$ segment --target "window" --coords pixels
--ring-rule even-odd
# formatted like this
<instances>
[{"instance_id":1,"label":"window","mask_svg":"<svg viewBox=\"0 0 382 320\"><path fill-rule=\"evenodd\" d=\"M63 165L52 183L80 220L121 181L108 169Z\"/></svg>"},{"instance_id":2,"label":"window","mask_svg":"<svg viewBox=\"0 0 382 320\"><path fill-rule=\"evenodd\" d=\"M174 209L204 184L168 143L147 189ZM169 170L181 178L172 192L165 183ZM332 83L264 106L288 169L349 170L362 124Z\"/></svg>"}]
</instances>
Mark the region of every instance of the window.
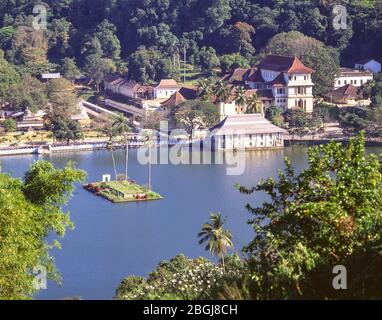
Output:
<instances>
[{"instance_id":1,"label":"window","mask_svg":"<svg viewBox=\"0 0 382 320\"><path fill-rule=\"evenodd\" d=\"M357 80L354 80L354 84L357 85Z\"/></svg>"},{"instance_id":2,"label":"window","mask_svg":"<svg viewBox=\"0 0 382 320\"><path fill-rule=\"evenodd\" d=\"M307 76L304 76L304 80L307 80Z\"/></svg>"},{"instance_id":3,"label":"window","mask_svg":"<svg viewBox=\"0 0 382 320\"><path fill-rule=\"evenodd\" d=\"M344 80L344 84L346 85L347 84L347 80Z\"/></svg>"},{"instance_id":4,"label":"window","mask_svg":"<svg viewBox=\"0 0 382 320\"><path fill-rule=\"evenodd\" d=\"M338 84L339 85L341 85L341 81L339 79Z\"/></svg>"},{"instance_id":5,"label":"window","mask_svg":"<svg viewBox=\"0 0 382 320\"><path fill-rule=\"evenodd\" d=\"M362 86L364 82L361 78L360 82L361 80L361 84Z\"/></svg>"}]
</instances>

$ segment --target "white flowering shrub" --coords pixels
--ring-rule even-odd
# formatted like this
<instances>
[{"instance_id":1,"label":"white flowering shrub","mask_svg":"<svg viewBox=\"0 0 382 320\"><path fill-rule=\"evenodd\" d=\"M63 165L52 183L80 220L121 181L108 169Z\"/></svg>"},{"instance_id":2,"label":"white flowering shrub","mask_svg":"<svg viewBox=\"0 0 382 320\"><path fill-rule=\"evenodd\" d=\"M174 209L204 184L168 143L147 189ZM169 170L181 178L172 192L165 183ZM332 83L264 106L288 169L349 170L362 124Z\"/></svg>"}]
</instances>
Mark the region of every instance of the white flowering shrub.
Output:
<instances>
[{"instance_id":1,"label":"white flowering shrub","mask_svg":"<svg viewBox=\"0 0 382 320\"><path fill-rule=\"evenodd\" d=\"M150 299L154 300L165 299L179 299L186 300L209 299L214 299L218 291L224 286L241 280L245 274L246 266L244 262L237 256L227 257L225 268L210 261L204 258L190 259L183 255L179 255L170 261L160 263L156 270L151 273L147 279L136 277L129 277L122 281L116 293L116 299L131 300Z\"/></svg>"}]
</instances>

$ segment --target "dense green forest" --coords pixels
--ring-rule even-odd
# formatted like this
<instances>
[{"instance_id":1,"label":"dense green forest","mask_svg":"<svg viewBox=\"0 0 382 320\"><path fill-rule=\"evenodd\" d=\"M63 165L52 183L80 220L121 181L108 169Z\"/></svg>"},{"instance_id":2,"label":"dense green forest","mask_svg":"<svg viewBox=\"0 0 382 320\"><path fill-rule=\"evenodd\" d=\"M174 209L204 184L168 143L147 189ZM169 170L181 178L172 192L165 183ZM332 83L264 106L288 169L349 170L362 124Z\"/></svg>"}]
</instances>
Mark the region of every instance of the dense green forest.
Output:
<instances>
[{"instance_id":1,"label":"dense green forest","mask_svg":"<svg viewBox=\"0 0 382 320\"><path fill-rule=\"evenodd\" d=\"M17 65L28 65L27 72L36 73L49 67L54 70L58 66L46 64L48 61L62 67L63 59L67 57L73 58L79 67L98 78L108 71L128 71L131 77L141 81L153 80L176 73L176 62L183 58L185 49L187 61L199 67L204 71L210 71L221 64L219 58L227 63L227 55L240 54L240 58L230 57L239 65L254 64L265 52L285 52L285 49L273 46L269 47L269 41L278 34L293 31L297 31L324 44L332 56L340 57L343 64L351 64L357 59L378 54L381 59L382 45L381 13L382 7L372 0L345 1L263 0L90 0L48 0L43 2L28 0L1 0L0 5L0 45L10 63ZM48 30L32 31L28 28L31 24L34 6L42 3L48 7ZM346 6L348 16L346 29L340 31L333 28L333 7L336 3Z\"/></svg>"}]
</instances>

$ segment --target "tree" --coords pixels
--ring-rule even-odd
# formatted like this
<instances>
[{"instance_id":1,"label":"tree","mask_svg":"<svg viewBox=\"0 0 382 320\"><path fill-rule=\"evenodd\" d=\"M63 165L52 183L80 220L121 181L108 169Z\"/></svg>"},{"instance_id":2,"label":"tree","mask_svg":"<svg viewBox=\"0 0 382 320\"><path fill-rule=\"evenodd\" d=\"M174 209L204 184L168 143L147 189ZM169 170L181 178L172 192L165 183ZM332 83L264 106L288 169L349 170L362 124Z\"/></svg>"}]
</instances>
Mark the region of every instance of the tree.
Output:
<instances>
[{"instance_id":1,"label":"tree","mask_svg":"<svg viewBox=\"0 0 382 320\"><path fill-rule=\"evenodd\" d=\"M7 96L11 87L11 86L16 84L20 81L20 77L18 73L16 71L2 56L3 52L0 51L0 104L4 105L7 101Z\"/></svg>"},{"instance_id":2,"label":"tree","mask_svg":"<svg viewBox=\"0 0 382 320\"><path fill-rule=\"evenodd\" d=\"M91 54L86 58L85 69L86 72L89 77L94 80L96 87L97 92L99 91L99 87L103 80L105 76L109 73L116 71L116 67L113 61L109 59L102 58L100 55L96 54Z\"/></svg>"},{"instance_id":3,"label":"tree","mask_svg":"<svg viewBox=\"0 0 382 320\"><path fill-rule=\"evenodd\" d=\"M227 253L228 249L233 247L232 236L230 231L224 229L224 221L220 213L216 214L211 214L210 218L210 222L208 222L203 225L201 230L198 234L199 239L199 244L206 244L205 250L211 252L211 254L219 256L222 262L223 270L225 267L224 258Z\"/></svg>"},{"instance_id":4,"label":"tree","mask_svg":"<svg viewBox=\"0 0 382 320\"><path fill-rule=\"evenodd\" d=\"M4 121L3 125L5 132L15 132L17 129L17 122L13 119L8 119Z\"/></svg>"},{"instance_id":5,"label":"tree","mask_svg":"<svg viewBox=\"0 0 382 320\"><path fill-rule=\"evenodd\" d=\"M95 36L99 41L103 52L105 57L111 59L120 59L121 47L120 42L118 38L115 33L117 32L115 25L111 24L108 20L103 20L98 26L96 31Z\"/></svg>"},{"instance_id":6,"label":"tree","mask_svg":"<svg viewBox=\"0 0 382 320\"><path fill-rule=\"evenodd\" d=\"M152 48L150 49L140 48L134 53L129 57L128 64L128 74L130 78L142 83L157 82L163 79L168 78L172 78L177 79L179 76L178 71L172 60L165 56L158 50Z\"/></svg>"},{"instance_id":7,"label":"tree","mask_svg":"<svg viewBox=\"0 0 382 320\"><path fill-rule=\"evenodd\" d=\"M180 127L185 129L191 137L193 130L202 129L206 129L210 128L219 122L219 115L217 109L215 105L209 102L205 102L196 100L189 100L182 103L176 110L174 115L176 124Z\"/></svg>"},{"instance_id":8,"label":"tree","mask_svg":"<svg viewBox=\"0 0 382 320\"><path fill-rule=\"evenodd\" d=\"M220 62L218 57L217 57L215 49L214 49L210 47L202 47L199 53L198 59L197 63L204 72L208 73L212 73L214 68L218 66Z\"/></svg>"},{"instance_id":9,"label":"tree","mask_svg":"<svg viewBox=\"0 0 382 320\"><path fill-rule=\"evenodd\" d=\"M368 121L357 114L352 112L350 112L344 111L346 112L341 112L339 119L340 125L343 129L346 135L355 135L359 134L362 130L364 130L369 126L369 122Z\"/></svg>"},{"instance_id":10,"label":"tree","mask_svg":"<svg viewBox=\"0 0 382 320\"><path fill-rule=\"evenodd\" d=\"M81 125L77 122L66 117L61 115L55 114L53 117L48 119L47 126L52 133L55 138L60 141L66 141L67 145L69 145L70 141L74 141L78 140L83 139L83 133Z\"/></svg>"},{"instance_id":11,"label":"tree","mask_svg":"<svg viewBox=\"0 0 382 320\"><path fill-rule=\"evenodd\" d=\"M280 172L277 180L272 178L261 181L255 188L238 187L243 194L252 194L256 192L264 192L270 197L262 206L255 208L248 204L247 208L253 216L248 223L254 228L255 236L245 249L250 260L252 278L255 283L254 291L259 299L380 299L382 278L376 270L382 266L382 257L380 251L382 236L382 196L379 191L382 186L382 169L379 157L365 153L365 137L361 134L346 147L333 141L327 145L311 148L308 153L309 159L307 168L300 173L296 173L289 159L285 159L285 172ZM332 285L333 268L338 265L346 266L348 271L347 290L335 290Z\"/></svg>"},{"instance_id":12,"label":"tree","mask_svg":"<svg viewBox=\"0 0 382 320\"><path fill-rule=\"evenodd\" d=\"M214 81L211 79L202 79L198 81L197 86L197 95L198 99L200 99L204 101L211 101L212 96L214 88Z\"/></svg>"},{"instance_id":13,"label":"tree","mask_svg":"<svg viewBox=\"0 0 382 320\"><path fill-rule=\"evenodd\" d=\"M252 44L252 36L255 32L255 28L251 25L245 22L239 22L241 21L235 23L230 34L230 44L233 50L243 56L249 59L254 55L255 49Z\"/></svg>"},{"instance_id":14,"label":"tree","mask_svg":"<svg viewBox=\"0 0 382 320\"><path fill-rule=\"evenodd\" d=\"M19 64L35 64L43 63L47 61L48 46L48 38L44 30L36 30L30 25L21 25L17 27L12 39L11 52L7 54L12 55L12 62Z\"/></svg>"},{"instance_id":15,"label":"tree","mask_svg":"<svg viewBox=\"0 0 382 320\"><path fill-rule=\"evenodd\" d=\"M73 84L68 80L64 78L60 78L56 79L52 79L47 83L46 88L47 96L49 101L48 112L55 115L64 115L68 117L78 112L78 99L75 92Z\"/></svg>"},{"instance_id":16,"label":"tree","mask_svg":"<svg viewBox=\"0 0 382 320\"><path fill-rule=\"evenodd\" d=\"M23 75L19 81L11 85L4 99L9 105L12 110L17 111L24 111L28 109L32 112L36 112L41 109L45 108L47 104L47 96L46 89L43 83L37 79L29 75Z\"/></svg>"},{"instance_id":17,"label":"tree","mask_svg":"<svg viewBox=\"0 0 382 320\"><path fill-rule=\"evenodd\" d=\"M326 46L321 42L313 38L305 36L305 35L299 32L294 31L292 32L278 34L270 40L262 52L264 55L270 53L274 54L299 57L306 66L313 68L316 72L312 75L312 79L315 84L314 90L314 94L322 96L328 93L332 90L332 84L334 83L335 75L338 74L339 66L339 58L338 53L335 49Z\"/></svg>"},{"instance_id":18,"label":"tree","mask_svg":"<svg viewBox=\"0 0 382 320\"><path fill-rule=\"evenodd\" d=\"M246 91L244 87L237 87L234 94L235 96L235 101L236 105L241 106L239 107L244 107L246 104L247 100L245 94Z\"/></svg>"},{"instance_id":19,"label":"tree","mask_svg":"<svg viewBox=\"0 0 382 320\"><path fill-rule=\"evenodd\" d=\"M236 53L237 54L234 54L224 55L220 57L220 67L222 71L223 74L225 74L233 71L238 68L249 68L250 66L247 59Z\"/></svg>"},{"instance_id":20,"label":"tree","mask_svg":"<svg viewBox=\"0 0 382 320\"><path fill-rule=\"evenodd\" d=\"M72 28L72 24L64 18L58 19L53 19L50 24L49 37L49 47L51 51L54 56L61 56L66 54L69 48L70 34Z\"/></svg>"},{"instance_id":21,"label":"tree","mask_svg":"<svg viewBox=\"0 0 382 320\"><path fill-rule=\"evenodd\" d=\"M70 58L66 57L63 61L61 70L62 74L65 78L69 80L73 83L80 75L81 77L81 72L77 66L75 60Z\"/></svg>"},{"instance_id":22,"label":"tree","mask_svg":"<svg viewBox=\"0 0 382 320\"><path fill-rule=\"evenodd\" d=\"M308 114L303 109L299 108L295 108L293 109L289 109L284 115L286 122L287 120L288 126L288 131L292 134L293 138L296 134L301 138L308 133L309 124L310 122L310 118Z\"/></svg>"},{"instance_id":23,"label":"tree","mask_svg":"<svg viewBox=\"0 0 382 320\"><path fill-rule=\"evenodd\" d=\"M2 191L0 195L0 228L2 232L0 244L0 300L29 299L37 292L33 270L44 268L47 272L48 277L53 280L57 279L53 258L48 254L51 247L59 248L59 244L56 240L49 244L46 236L57 234L60 238L64 236L66 229L73 226L68 214L61 211L61 207L66 204L73 192L74 183L83 181L86 174L74 168L73 164L68 164L62 169L56 169L48 161L39 161L32 165L25 175L24 181L0 173L0 187Z\"/></svg>"},{"instance_id":24,"label":"tree","mask_svg":"<svg viewBox=\"0 0 382 320\"><path fill-rule=\"evenodd\" d=\"M219 80L215 82L213 86L213 94L215 95L217 104L218 103L225 103L229 101L232 95L233 87L226 82L222 80Z\"/></svg>"},{"instance_id":25,"label":"tree","mask_svg":"<svg viewBox=\"0 0 382 320\"><path fill-rule=\"evenodd\" d=\"M253 93L251 96L246 99L246 103L247 107L246 112L247 114L260 113L262 114L263 112L261 104L256 93Z\"/></svg>"}]
</instances>

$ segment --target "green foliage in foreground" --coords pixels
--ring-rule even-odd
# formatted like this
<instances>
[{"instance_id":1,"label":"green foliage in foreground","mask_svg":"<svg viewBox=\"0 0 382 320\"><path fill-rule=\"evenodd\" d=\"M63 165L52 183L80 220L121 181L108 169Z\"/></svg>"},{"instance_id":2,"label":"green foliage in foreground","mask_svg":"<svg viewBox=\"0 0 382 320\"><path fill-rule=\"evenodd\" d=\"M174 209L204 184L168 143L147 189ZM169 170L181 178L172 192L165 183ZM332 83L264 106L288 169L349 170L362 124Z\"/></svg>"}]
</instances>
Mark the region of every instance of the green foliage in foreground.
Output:
<instances>
[{"instance_id":1,"label":"green foliage in foreground","mask_svg":"<svg viewBox=\"0 0 382 320\"><path fill-rule=\"evenodd\" d=\"M25 175L24 182L0 173L0 300L9 299L29 299L37 291L33 284L34 276L32 272L35 267L45 267L50 279L57 280L53 258L48 254L51 248L60 246L56 240L51 243L47 243L46 236L53 234L63 237L67 228L73 226L68 213L62 212L61 207L66 204L74 189L73 183L82 181L85 177L85 173L74 168L73 164L69 164L63 169L56 169L48 161L37 161Z\"/></svg>"},{"instance_id":2,"label":"green foliage in foreground","mask_svg":"<svg viewBox=\"0 0 382 320\"><path fill-rule=\"evenodd\" d=\"M156 270L151 273L147 279L133 276L128 277L122 281L116 292L115 299L122 300L143 300L147 299L158 300L166 299L173 300L185 300L214 299L218 298L221 294L225 294L225 288L231 284L241 282L244 276L247 272L245 262L235 255L226 257L226 272L223 267L215 264L204 258L190 259L181 254L170 261L165 261L160 263Z\"/></svg>"},{"instance_id":3,"label":"green foliage in foreground","mask_svg":"<svg viewBox=\"0 0 382 320\"><path fill-rule=\"evenodd\" d=\"M256 191L266 192L271 199L256 209L247 204L247 208L254 216L250 222L256 234L254 238L246 248L248 255L252 279L257 299L332 299L355 298L365 299L382 298L382 278L380 272L382 265L382 169L380 160L376 155L365 155L364 135L360 135L357 139L353 139L347 147L333 142L328 145L310 148L308 168L299 174L295 172L290 161L286 159L286 168L284 172L280 172L278 181L272 178L263 181L254 188L239 188L242 193L251 194ZM335 291L332 286L333 275L332 271L335 265L344 265L348 272L348 290Z\"/></svg>"}]
</instances>

